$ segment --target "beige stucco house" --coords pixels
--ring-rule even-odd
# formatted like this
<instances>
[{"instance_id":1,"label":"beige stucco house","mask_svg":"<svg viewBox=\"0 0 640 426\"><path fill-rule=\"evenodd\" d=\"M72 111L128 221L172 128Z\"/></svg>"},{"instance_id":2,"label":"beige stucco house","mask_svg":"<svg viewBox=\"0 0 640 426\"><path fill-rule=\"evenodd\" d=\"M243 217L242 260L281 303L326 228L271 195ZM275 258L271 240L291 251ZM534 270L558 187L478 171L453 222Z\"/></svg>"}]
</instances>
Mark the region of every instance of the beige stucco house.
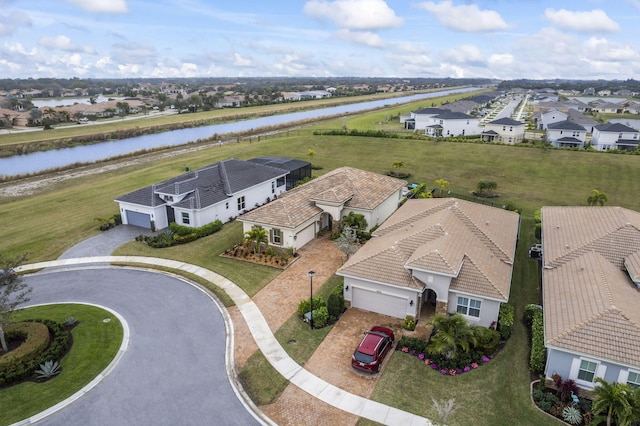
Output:
<instances>
[{"instance_id":1,"label":"beige stucco house","mask_svg":"<svg viewBox=\"0 0 640 426\"><path fill-rule=\"evenodd\" d=\"M547 357L545 374L548 379L555 373L575 381L581 388L592 389L599 376L609 382L621 382L640 387L640 213L625 208L596 206L598 207L543 207L542 212L543 267L542 272L545 342Z\"/></svg>"},{"instance_id":2,"label":"beige stucco house","mask_svg":"<svg viewBox=\"0 0 640 426\"><path fill-rule=\"evenodd\" d=\"M419 317L423 309L428 309L427 304L434 305L437 313L461 313L473 324L489 326L498 319L500 305L509 300L512 270L519 229L519 214L501 209L453 198L410 199L374 232L372 238L338 270L337 274L344 277L344 298L354 307L399 318L409 315Z\"/></svg>"},{"instance_id":3,"label":"beige stucco house","mask_svg":"<svg viewBox=\"0 0 640 426\"><path fill-rule=\"evenodd\" d=\"M243 223L243 233L254 227L260 227L269 231L269 245L299 249L314 238L322 230L339 232L339 221L351 212L364 215L369 229L384 222L397 208L402 197L402 188L406 185L406 181L351 167L341 167L288 191L269 203L237 218Z\"/></svg>"}]
</instances>

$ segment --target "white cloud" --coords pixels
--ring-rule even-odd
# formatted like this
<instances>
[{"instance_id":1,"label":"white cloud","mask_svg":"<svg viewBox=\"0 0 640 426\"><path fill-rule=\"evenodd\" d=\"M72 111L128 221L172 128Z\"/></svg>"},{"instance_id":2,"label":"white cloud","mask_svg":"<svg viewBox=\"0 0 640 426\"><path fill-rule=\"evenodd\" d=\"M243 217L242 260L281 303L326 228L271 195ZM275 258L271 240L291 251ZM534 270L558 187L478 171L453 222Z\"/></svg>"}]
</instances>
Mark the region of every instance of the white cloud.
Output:
<instances>
[{"instance_id":1,"label":"white cloud","mask_svg":"<svg viewBox=\"0 0 640 426\"><path fill-rule=\"evenodd\" d=\"M578 11L571 11L564 9L557 10L549 8L545 10L545 17L555 26L562 29L572 30L578 32L615 32L620 31L619 25L609 17L603 10L597 9L588 12Z\"/></svg>"},{"instance_id":2,"label":"white cloud","mask_svg":"<svg viewBox=\"0 0 640 426\"><path fill-rule=\"evenodd\" d=\"M476 4L466 5L454 6L451 0L446 0L439 3L429 2L419 3L417 6L432 14L441 24L448 28L459 31L468 32L486 32L499 30L503 30L509 28L498 12L491 10L480 10Z\"/></svg>"},{"instance_id":3,"label":"white cloud","mask_svg":"<svg viewBox=\"0 0 640 426\"><path fill-rule=\"evenodd\" d=\"M514 55L507 53L499 53L490 55L487 61L491 67L501 67L508 66L514 63Z\"/></svg>"},{"instance_id":4,"label":"white cloud","mask_svg":"<svg viewBox=\"0 0 640 426\"><path fill-rule=\"evenodd\" d=\"M332 2L324 0L308 0L303 9L307 15L314 17L333 21L337 27L360 30L372 30L402 26L403 21L387 4L384 0L336 0Z\"/></svg>"},{"instance_id":5,"label":"white cloud","mask_svg":"<svg viewBox=\"0 0 640 426\"><path fill-rule=\"evenodd\" d=\"M113 64L110 57L106 56L107 57L102 57L96 61L96 65L95 63L96 68L102 69L106 69L108 67L112 66Z\"/></svg>"},{"instance_id":6,"label":"white cloud","mask_svg":"<svg viewBox=\"0 0 640 426\"><path fill-rule=\"evenodd\" d=\"M640 53L630 46L619 45L619 44L610 42L606 39L593 37L585 42L585 51L590 52L590 56L596 60L609 61L619 61L623 62L635 60L638 60Z\"/></svg>"},{"instance_id":7,"label":"white cloud","mask_svg":"<svg viewBox=\"0 0 640 426\"><path fill-rule=\"evenodd\" d=\"M24 13L18 11L14 11L7 15L0 15L0 36L4 36L9 35L16 31L19 27L30 27L32 24L30 17Z\"/></svg>"},{"instance_id":8,"label":"white cloud","mask_svg":"<svg viewBox=\"0 0 640 426\"><path fill-rule=\"evenodd\" d=\"M111 57L116 63L133 64L140 64L156 60L156 53L154 48L145 44L131 43L117 43L112 46L112 52Z\"/></svg>"},{"instance_id":9,"label":"white cloud","mask_svg":"<svg viewBox=\"0 0 640 426\"><path fill-rule=\"evenodd\" d=\"M253 61L249 58L242 57L239 53L234 53L234 58L233 65L239 67L249 67L253 66Z\"/></svg>"},{"instance_id":10,"label":"white cloud","mask_svg":"<svg viewBox=\"0 0 640 426\"><path fill-rule=\"evenodd\" d=\"M37 49L33 48L29 51L25 50L25 49L21 43L17 42L11 43L5 42L4 46L8 52L14 54L16 53L28 56L33 56L37 54Z\"/></svg>"},{"instance_id":11,"label":"white cloud","mask_svg":"<svg viewBox=\"0 0 640 426\"><path fill-rule=\"evenodd\" d=\"M475 45L467 44L465 45L459 45L447 50L443 52L443 57L445 60L459 64L467 64L473 66L479 66L483 67L486 66L486 62L481 50Z\"/></svg>"},{"instance_id":12,"label":"white cloud","mask_svg":"<svg viewBox=\"0 0 640 426\"><path fill-rule=\"evenodd\" d=\"M70 3L74 5L90 12L107 13L128 13L128 8L126 0L66 0Z\"/></svg>"},{"instance_id":13,"label":"white cloud","mask_svg":"<svg viewBox=\"0 0 640 426\"><path fill-rule=\"evenodd\" d=\"M364 32L358 31L351 31L347 29L343 29L336 32L336 36L342 40L365 45L373 47L382 47L384 44L383 40L376 34L368 31Z\"/></svg>"},{"instance_id":14,"label":"white cloud","mask_svg":"<svg viewBox=\"0 0 640 426\"><path fill-rule=\"evenodd\" d=\"M70 38L64 35L60 35L56 37L52 37L46 36L41 38L38 43L41 46L52 49L56 49L69 52L82 52L91 54L95 53L93 49L89 46L77 46L72 43Z\"/></svg>"}]
</instances>

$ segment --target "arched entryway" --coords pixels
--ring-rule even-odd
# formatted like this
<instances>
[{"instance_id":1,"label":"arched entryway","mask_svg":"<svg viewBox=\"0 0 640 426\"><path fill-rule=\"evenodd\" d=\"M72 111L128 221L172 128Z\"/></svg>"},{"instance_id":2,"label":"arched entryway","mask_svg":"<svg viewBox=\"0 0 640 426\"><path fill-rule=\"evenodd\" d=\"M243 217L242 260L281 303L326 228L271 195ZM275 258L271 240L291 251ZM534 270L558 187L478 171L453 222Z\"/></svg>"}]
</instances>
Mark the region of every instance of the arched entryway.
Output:
<instances>
[{"instance_id":1,"label":"arched entryway","mask_svg":"<svg viewBox=\"0 0 640 426\"><path fill-rule=\"evenodd\" d=\"M422 296L422 304L420 309L419 318L421 321L426 322L435 315L436 311L436 307L437 295L435 291L428 288L423 291Z\"/></svg>"},{"instance_id":2,"label":"arched entryway","mask_svg":"<svg viewBox=\"0 0 640 426\"><path fill-rule=\"evenodd\" d=\"M319 226L319 230L317 231L325 231L329 232L329 233L334 231L334 226L333 219L332 215L326 212L323 212L320 217ZM338 229L336 229L337 233Z\"/></svg>"}]
</instances>

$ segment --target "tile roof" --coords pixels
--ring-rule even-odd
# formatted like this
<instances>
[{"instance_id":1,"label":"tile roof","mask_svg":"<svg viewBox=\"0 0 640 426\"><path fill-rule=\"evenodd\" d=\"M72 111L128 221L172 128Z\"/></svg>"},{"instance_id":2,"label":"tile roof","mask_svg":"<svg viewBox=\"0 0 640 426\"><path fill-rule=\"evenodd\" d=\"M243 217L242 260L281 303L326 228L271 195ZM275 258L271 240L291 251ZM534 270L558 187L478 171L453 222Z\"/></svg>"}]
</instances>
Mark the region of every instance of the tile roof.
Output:
<instances>
[{"instance_id":1,"label":"tile roof","mask_svg":"<svg viewBox=\"0 0 640 426\"><path fill-rule=\"evenodd\" d=\"M512 119L508 117L504 117L497 119L490 122L488 124L506 125L515 126L524 126L525 124L526 123L522 122Z\"/></svg>"},{"instance_id":2,"label":"tile roof","mask_svg":"<svg viewBox=\"0 0 640 426\"><path fill-rule=\"evenodd\" d=\"M568 120L564 120L566 121L562 121L553 123L549 123L547 126L548 129L567 130L571 130L586 131L586 129L582 126L581 125Z\"/></svg>"},{"instance_id":3,"label":"tile roof","mask_svg":"<svg viewBox=\"0 0 640 426\"><path fill-rule=\"evenodd\" d=\"M607 123L605 124L596 125L595 128L602 132L639 132L635 129L621 123Z\"/></svg>"},{"instance_id":4,"label":"tile roof","mask_svg":"<svg viewBox=\"0 0 640 426\"><path fill-rule=\"evenodd\" d=\"M332 203L345 203L345 207L360 209L373 210L383 202L406 185L406 181L363 170L347 167L341 167L292 189L281 195L275 200L243 215L240 220L293 229L322 213L322 209L316 205L316 201Z\"/></svg>"},{"instance_id":5,"label":"tile roof","mask_svg":"<svg viewBox=\"0 0 640 426\"><path fill-rule=\"evenodd\" d=\"M218 203L232 197L237 193L269 180L284 176L289 172L286 170L260 164L234 159L228 159L170 179L143 189L119 197L115 200L149 206L156 206L164 203L156 194L168 194L186 197L172 206L189 209L201 209Z\"/></svg>"},{"instance_id":6,"label":"tile roof","mask_svg":"<svg viewBox=\"0 0 640 426\"><path fill-rule=\"evenodd\" d=\"M640 290L633 285L624 267L637 268L640 264L640 213L619 207L542 207L543 238L543 278L545 338L547 345L622 363L640 366Z\"/></svg>"},{"instance_id":7,"label":"tile roof","mask_svg":"<svg viewBox=\"0 0 640 426\"><path fill-rule=\"evenodd\" d=\"M450 288L507 301L509 296L512 266L515 252L520 217L515 213L500 209L453 198L417 199L409 200L375 231L372 238L339 270L341 275L357 276L365 279L418 289L424 288L424 284L411 277L411 269L419 269L453 277Z\"/></svg>"}]
</instances>

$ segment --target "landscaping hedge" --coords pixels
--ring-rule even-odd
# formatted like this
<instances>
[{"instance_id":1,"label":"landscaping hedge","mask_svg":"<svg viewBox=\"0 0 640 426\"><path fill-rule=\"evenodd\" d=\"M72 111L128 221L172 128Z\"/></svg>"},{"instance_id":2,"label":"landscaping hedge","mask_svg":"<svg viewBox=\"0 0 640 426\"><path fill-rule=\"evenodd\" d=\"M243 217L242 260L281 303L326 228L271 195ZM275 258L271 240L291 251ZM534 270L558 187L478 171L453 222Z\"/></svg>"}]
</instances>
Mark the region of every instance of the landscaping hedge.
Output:
<instances>
[{"instance_id":1,"label":"landscaping hedge","mask_svg":"<svg viewBox=\"0 0 640 426\"><path fill-rule=\"evenodd\" d=\"M148 236L140 235L135 239L138 241L143 241L152 248L162 248L169 247L180 244L184 244L212 234L220 230L223 225L220 219L199 227L189 227L172 222L169 227L169 231L161 233L155 236Z\"/></svg>"},{"instance_id":2,"label":"landscaping hedge","mask_svg":"<svg viewBox=\"0 0 640 426\"><path fill-rule=\"evenodd\" d=\"M45 348L37 355L33 356L31 351L24 357L14 357L5 365L0 366L0 386L13 383L27 378L33 374L40 364L50 360L55 361L60 360L69 349L70 340L68 332L63 325L50 320L28 320L27 322L36 322L44 324L48 329L50 341L49 345Z\"/></svg>"},{"instance_id":3,"label":"landscaping hedge","mask_svg":"<svg viewBox=\"0 0 640 426\"><path fill-rule=\"evenodd\" d=\"M542 373L544 370L546 359L546 352L544 344L544 331L543 312L541 308L536 307L532 314L531 327L531 343L530 366L531 370L536 373Z\"/></svg>"},{"instance_id":4,"label":"landscaping hedge","mask_svg":"<svg viewBox=\"0 0 640 426\"><path fill-rule=\"evenodd\" d=\"M500 336L502 340L506 340L510 336L512 328L514 321L515 311L513 305L507 303L503 303L500 307L499 317L498 322L498 329Z\"/></svg>"}]
</instances>

